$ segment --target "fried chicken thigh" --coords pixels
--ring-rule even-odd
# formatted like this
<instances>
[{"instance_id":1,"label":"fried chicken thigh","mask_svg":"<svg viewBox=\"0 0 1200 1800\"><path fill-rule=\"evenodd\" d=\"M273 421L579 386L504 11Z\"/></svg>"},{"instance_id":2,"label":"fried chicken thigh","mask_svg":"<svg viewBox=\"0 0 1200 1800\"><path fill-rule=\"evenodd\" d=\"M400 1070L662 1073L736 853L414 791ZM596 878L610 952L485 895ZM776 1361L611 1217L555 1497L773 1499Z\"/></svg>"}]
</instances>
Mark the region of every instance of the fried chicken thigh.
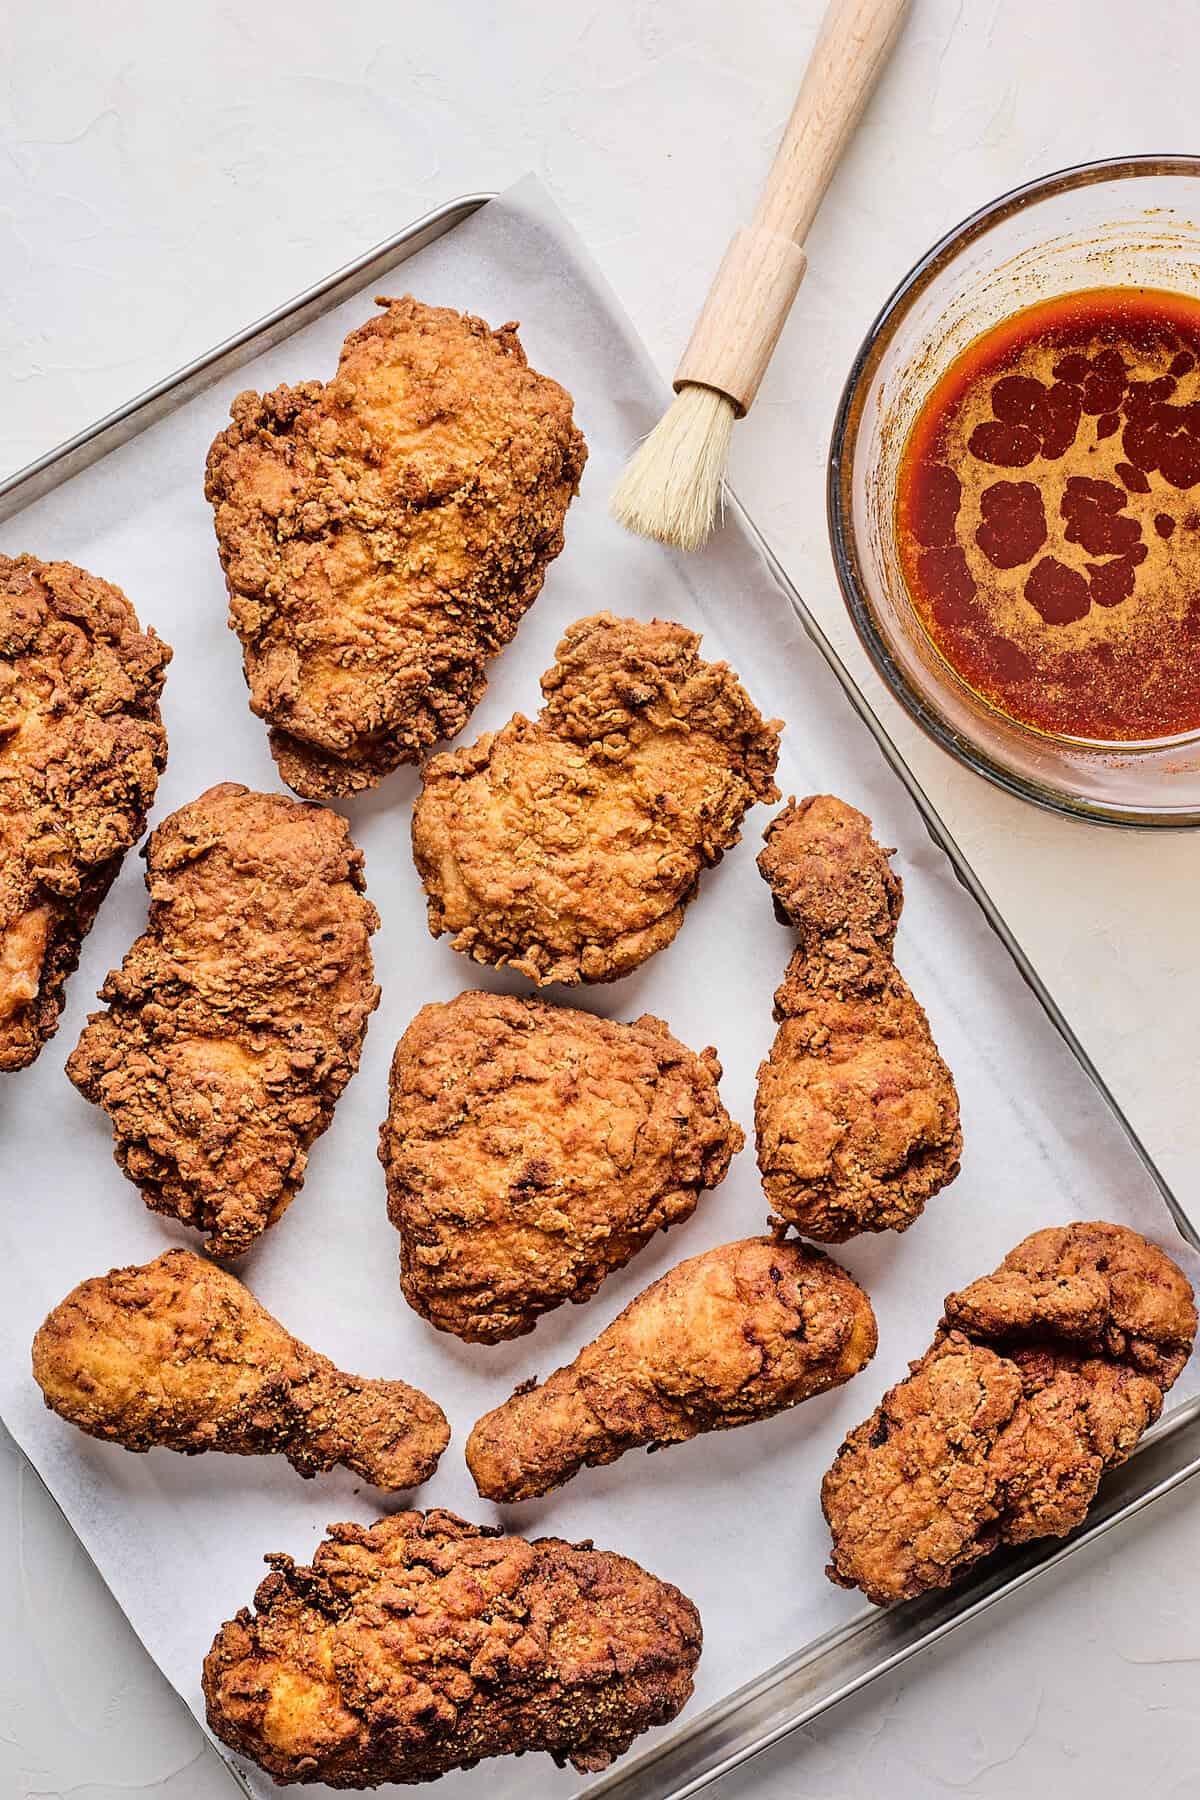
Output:
<instances>
[{"instance_id":1,"label":"fried chicken thigh","mask_svg":"<svg viewBox=\"0 0 1200 1800\"><path fill-rule=\"evenodd\" d=\"M401 1284L409 1304L436 1326L470 1341L495 1342L530 1331L541 1314L567 1301L584 1302L659 1231L691 1216L703 1188L717 1186L744 1139L718 1098L719 1062L712 1048L697 1055L677 1041L662 1021L648 1014L627 1025L534 999L467 991L448 1003L423 1007L399 1042L392 1065L389 1116L381 1129L380 1154L388 1178L389 1216L401 1235Z\"/></svg>"},{"instance_id":2,"label":"fried chicken thigh","mask_svg":"<svg viewBox=\"0 0 1200 1800\"><path fill-rule=\"evenodd\" d=\"M892 948L902 903L902 887L863 814L833 796L819 795L788 805L769 827L758 865L774 896L776 915L801 935L774 1003L779 1027L769 1058L759 1068L756 1119L758 1161L767 1196L780 1219L822 1242L840 1242L862 1231L906 1230L920 1214L927 1200L957 1176L962 1145L957 1095L952 1077L932 1040L926 1016L894 964Z\"/></svg>"},{"instance_id":3,"label":"fried chicken thigh","mask_svg":"<svg viewBox=\"0 0 1200 1800\"><path fill-rule=\"evenodd\" d=\"M585 1773L603 1769L643 1731L674 1719L689 1698L702 1643L697 1609L678 1590L620 1555L551 1538L531 1542L467 1523L446 1511L396 1513L372 1526L332 1525L310 1568L277 1554L249 1609L222 1627L204 1664L208 1725L226 1746L256 1762L280 1784L303 1782L348 1789L423 1782L494 1756L542 1752Z\"/></svg>"},{"instance_id":4,"label":"fried chicken thigh","mask_svg":"<svg viewBox=\"0 0 1200 1800\"><path fill-rule=\"evenodd\" d=\"M208 1234L213 1255L238 1256L284 1212L303 1179L308 1149L330 1122L335 1101L356 1069L369 1015L378 1003L369 940L379 918L363 894L362 858L342 818L327 809L223 783L170 816L153 832L146 849L151 906L148 927L100 990L109 1010L92 1014L66 1069L82 1094L104 1108L113 1120L116 1159L152 1208Z\"/></svg>"},{"instance_id":5,"label":"fried chicken thigh","mask_svg":"<svg viewBox=\"0 0 1200 1800\"><path fill-rule=\"evenodd\" d=\"M171 650L150 630L143 632L122 590L66 562L43 563L28 555L0 558L0 1072L18 1071L32 1063L57 1027L66 979L76 966L81 945L128 849L141 834L167 754L158 703Z\"/></svg>"},{"instance_id":6,"label":"fried chicken thigh","mask_svg":"<svg viewBox=\"0 0 1200 1800\"><path fill-rule=\"evenodd\" d=\"M453 945L478 962L512 966L538 984L617 980L673 940L705 869L737 841L749 805L779 797L773 782L781 724L764 721L727 665L702 661L696 634L669 622L619 619L606 612L575 623L558 647L556 663L541 680L545 703L535 722L517 714L501 731L427 762L413 820L413 854L427 893L430 931L453 933Z\"/></svg>"},{"instance_id":7,"label":"fried chicken thigh","mask_svg":"<svg viewBox=\"0 0 1200 1800\"><path fill-rule=\"evenodd\" d=\"M474 1426L465 1455L480 1495L501 1503L541 1496L574 1476L581 1467L607 1464L640 1445L655 1449L771 1416L849 1380L872 1358L877 1345L876 1323L870 1301L851 1276L817 1249L768 1237L724 1245L681 1263L640 1294L601 1335L539 1386L525 1386Z\"/></svg>"},{"instance_id":8,"label":"fried chicken thigh","mask_svg":"<svg viewBox=\"0 0 1200 1800\"><path fill-rule=\"evenodd\" d=\"M1189 1358L1198 1324L1191 1287L1181 1270L1158 1248L1124 1226L1090 1223L1039 1231L1023 1241L993 1274L946 1298L944 1316L930 1351L846 1440L822 1485L822 1505L834 1539L830 1578L881 1605L946 1586L999 1546L1069 1533L1084 1520L1104 1473L1124 1462L1161 1411L1163 1398Z\"/></svg>"},{"instance_id":9,"label":"fried chicken thigh","mask_svg":"<svg viewBox=\"0 0 1200 1800\"><path fill-rule=\"evenodd\" d=\"M52 1311L33 1340L33 1371L49 1408L88 1434L140 1453L157 1446L191 1455L211 1450L248 1455L282 1453L303 1476L311 1476L342 1464L382 1489L412 1488L432 1475L450 1437L445 1417L432 1399L402 1381L368 1379L345 1373L287 1332L234 1276L186 1250L167 1251L145 1266L123 1268L81 1283Z\"/></svg>"},{"instance_id":10,"label":"fried chicken thigh","mask_svg":"<svg viewBox=\"0 0 1200 1800\"><path fill-rule=\"evenodd\" d=\"M571 396L528 366L513 323L492 332L482 320L406 298L380 301L385 311L347 336L333 380L237 396L229 425L209 450L206 483L230 597L229 621L242 642L250 705L271 726L271 747L282 777L297 793L315 798L352 794L462 728L486 686L485 662L510 640L563 544L563 521L586 460L586 445L572 418Z\"/></svg>"}]
</instances>

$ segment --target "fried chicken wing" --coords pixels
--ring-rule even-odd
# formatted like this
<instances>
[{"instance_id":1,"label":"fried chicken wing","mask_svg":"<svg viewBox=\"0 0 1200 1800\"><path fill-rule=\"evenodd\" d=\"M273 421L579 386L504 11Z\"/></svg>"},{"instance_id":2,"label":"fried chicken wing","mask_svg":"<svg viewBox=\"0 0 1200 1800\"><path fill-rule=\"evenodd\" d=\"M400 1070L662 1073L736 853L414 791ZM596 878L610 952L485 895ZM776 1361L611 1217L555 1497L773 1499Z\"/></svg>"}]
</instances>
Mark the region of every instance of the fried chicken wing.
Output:
<instances>
[{"instance_id":1,"label":"fried chicken wing","mask_svg":"<svg viewBox=\"0 0 1200 1800\"><path fill-rule=\"evenodd\" d=\"M413 854L428 895L431 934L453 933L453 946L482 963L513 966L538 984L617 980L674 939L703 872L739 839L742 818L751 804L779 797L773 782L781 723L764 721L727 665L702 661L697 635L672 622L623 620L604 613L577 622L558 646L556 663L541 680L545 703L535 722L517 714L501 731L427 762L413 820Z\"/></svg>"},{"instance_id":2,"label":"fried chicken wing","mask_svg":"<svg viewBox=\"0 0 1200 1800\"><path fill-rule=\"evenodd\" d=\"M451 1002L423 1007L398 1044L391 1070L389 1115L380 1132L380 1156L387 1173L390 1218L401 1234L401 1285L410 1305L436 1326L470 1341L495 1342L529 1332L540 1315L566 1301L584 1302L658 1232L691 1216L703 1188L718 1186L744 1139L718 1098L720 1065L712 1048L697 1055L675 1040L662 1020L646 1015L627 1025L537 1000L467 990Z\"/></svg>"},{"instance_id":3,"label":"fried chicken wing","mask_svg":"<svg viewBox=\"0 0 1200 1800\"><path fill-rule=\"evenodd\" d=\"M152 1208L208 1234L213 1255L238 1256L283 1213L302 1182L308 1149L330 1122L335 1101L356 1069L369 1015L378 1003L369 940L379 918L363 893L362 859L342 818L327 809L223 783L171 815L153 833L146 848L151 905L148 927L100 990L109 1010L93 1014L66 1066L69 1077L113 1119L116 1159Z\"/></svg>"},{"instance_id":4,"label":"fried chicken wing","mask_svg":"<svg viewBox=\"0 0 1200 1800\"><path fill-rule=\"evenodd\" d=\"M543 1495L575 1475L581 1467L603 1465L644 1444L655 1450L702 1434L764 1419L847 1381L872 1358L878 1342L870 1300L850 1275L822 1253L807 1246L767 1237L724 1245L681 1263L640 1294L599 1337L539 1386L521 1386L508 1401L476 1422L465 1455L480 1495L501 1503Z\"/></svg>"},{"instance_id":5,"label":"fried chicken wing","mask_svg":"<svg viewBox=\"0 0 1200 1800\"><path fill-rule=\"evenodd\" d=\"M779 1027L769 1058L759 1069L756 1109L757 1156L766 1194L779 1218L819 1241L840 1242L861 1231L907 1230L929 1199L958 1174L962 1142L955 1084L932 1039L925 1014L894 964L892 947L902 903L902 887L863 814L831 795L791 802L768 828L759 866L773 893L776 915L801 935L774 1003Z\"/></svg>"},{"instance_id":6,"label":"fried chicken wing","mask_svg":"<svg viewBox=\"0 0 1200 1800\"><path fill-rule=\"evenodd\" d=\"M621 1555L551 1538L529 1541L471 1525L445 1511L396 1513L372 1526L332 1525L310 1568L277 1554L255 1597L255 1612L244 1609L220 1630L203 1667L208 1723L223 1744L258 1763L280 1784L303 1782L348 1789L423 1782L490 1757L541 1751L586 1773L606 1768L641 1732L675 1718L690 1696L701 1647L700 1617L686 1596Z\"/></svg>"},{"instance_id":7,"label":"fried chicken wing","mask_svg":"<svg viewBox=\"0 0 1200 1800\"><path fill-rule=\"evenodd\" d=\"M249 1455L282 1453L306 1478L343 1464L382 1489L412 1488L432 1475L450 1437L446 1419L435 1402L403 1381L369 1379L346 1373L288 1333L234 1276L190 1252L176 1248L145 1265L118 1269L81 1283L50 1313L33 1342L33 1372L49 1408L90 1435L141 1453L157 1446L191 1455L211 1450Z\"/></svg>"},{"instance_id":8,"label":"fried chicken wing","mask_svg":"<svg viewBox=\"0 0 1200 1800\"><path fill-rule=\"evenodd\" d=\"M171 650L150 630L143 632L123 591L67 562L43 563L27 555L0 558L0 1072L18 1071L33 1062L58 1025L65 981L77 964L81 945L128 849L141 834L167 756L158 703Z\"/></svg>"},{"instance_id":9,"label":"fried chicken wing","mask_svg":"<svg viewBox=\"0 0 1200 1800\"><path fill-rule=\"evenodd\" d=\"M563 544L563 520L587 459L585 441L573 422L571 396L528 366L513 323L492 332L482 320L405 298L379 301L384 311L346 337L335 378L236 397L231 423L209 450L206 480L230 602L229 622L241 640L251 708L269 723L271 747L283 779L302 796L323 798L357 792L462 728L486 686L485 662L510 640Z\"/></svg>"},{"instance_id":10,"label":"fried chicken wing","mask_svg":"<svg viewBox=\"0 0 1200 1800\"><path fill-rule=\"evenodd\" d=\"M1124 1226L1090 1223L1039 1231L1022 1242L993 1274L946 1298L944 1318L929 1352L845 1441L822 1486L822 1504L834 1538L829 1578L883 1604L946 1586L998 1546L1066 1534L1084 1520L1103 1474L1128 1458L1191 1354L1197 1323L1191 1287L1180 1269L1159 1249Z\"/></svg>"}]
</instances>

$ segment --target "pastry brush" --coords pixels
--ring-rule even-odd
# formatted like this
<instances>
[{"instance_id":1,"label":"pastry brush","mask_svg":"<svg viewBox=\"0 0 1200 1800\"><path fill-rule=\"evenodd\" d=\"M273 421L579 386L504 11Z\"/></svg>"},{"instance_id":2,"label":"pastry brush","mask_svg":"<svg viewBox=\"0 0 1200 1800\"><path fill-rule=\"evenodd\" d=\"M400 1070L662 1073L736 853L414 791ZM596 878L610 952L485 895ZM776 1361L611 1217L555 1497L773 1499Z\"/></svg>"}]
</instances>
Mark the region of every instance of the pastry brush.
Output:
<instances>
[{"instance_id":1,"label":"pastry brush","mask_svg":"<svg viewBox=\"0 0 1200 1800\"><path fill-rule=\"evenodd\" d=\"M750 226L737 232L725 254L673 381L677 399L632 457L610 498L615 518L631 530L687 550L701 546L715 522L733 423L749 411L806 269L803 242L843 152L896 39L911 0L832 0L823 21L797 98Z\"/></svg>"}]
</instances>

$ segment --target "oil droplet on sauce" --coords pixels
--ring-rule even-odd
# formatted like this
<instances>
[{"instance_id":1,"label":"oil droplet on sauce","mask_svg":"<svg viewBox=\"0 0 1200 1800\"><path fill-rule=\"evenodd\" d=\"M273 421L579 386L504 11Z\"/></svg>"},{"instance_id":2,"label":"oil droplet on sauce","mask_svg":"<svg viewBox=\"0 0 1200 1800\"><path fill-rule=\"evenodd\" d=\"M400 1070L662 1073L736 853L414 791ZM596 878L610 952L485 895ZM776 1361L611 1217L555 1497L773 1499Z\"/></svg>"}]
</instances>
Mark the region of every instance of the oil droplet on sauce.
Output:
<instances>
[{"instance_id":1,"label":"oil droplet on sauce","mask_svg":"<svg viewBox=\"0 0 1200 1800\"><path fill-rule=\"evenodd\" d=\"M987 701L1013 719L1050 734L1113 742L1163 738L1200 729L1200 300L1162 290L1120 288L1083 291L1028 307L973 341L937 382L909 434L898 473L896 531L902 574L923 627L947 663Z\"/></svg>"}]
</instances>

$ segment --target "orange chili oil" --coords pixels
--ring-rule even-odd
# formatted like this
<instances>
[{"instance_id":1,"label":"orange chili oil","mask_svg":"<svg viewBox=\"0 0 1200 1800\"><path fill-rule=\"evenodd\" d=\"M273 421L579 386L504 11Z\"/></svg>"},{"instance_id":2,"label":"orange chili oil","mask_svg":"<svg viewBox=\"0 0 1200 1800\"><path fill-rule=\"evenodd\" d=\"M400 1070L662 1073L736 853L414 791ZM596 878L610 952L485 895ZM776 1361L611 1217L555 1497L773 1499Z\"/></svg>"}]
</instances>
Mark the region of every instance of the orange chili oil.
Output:
<instances>
[{"instance_id":1,"label":"orange chili oil","mask_svg":"<svg viewBox=\"0 0 1200 1800\"><path fill-rule=\"evenodd\" d=\"M895 526L901 569L921 624L945 661L990 704L1016 721L1052 735L1112 742L1161 739L1200 729L1200 300L1163 290L1114 288L1089 290L1038 303L1010 317L969 344L936 383L911 430L899 467Z\"/></svg>"}]
</instances>

